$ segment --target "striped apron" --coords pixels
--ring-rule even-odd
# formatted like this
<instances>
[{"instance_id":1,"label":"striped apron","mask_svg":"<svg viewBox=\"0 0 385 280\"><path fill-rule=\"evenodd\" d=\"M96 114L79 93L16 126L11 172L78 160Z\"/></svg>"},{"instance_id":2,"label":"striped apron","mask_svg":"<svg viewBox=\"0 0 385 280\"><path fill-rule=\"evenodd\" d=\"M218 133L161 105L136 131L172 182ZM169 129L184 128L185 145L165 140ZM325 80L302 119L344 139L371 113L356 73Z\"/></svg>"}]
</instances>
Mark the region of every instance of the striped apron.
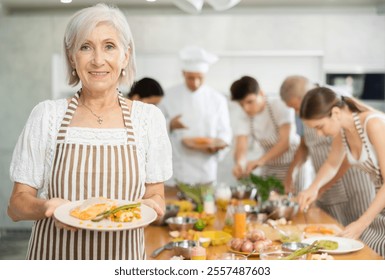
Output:
<instances>
[{"instance_id":1,"label":"striped apron","mask_svg":"<svg viewBox=\"0 0 385 280\"><path fill-rule=\"evenodd\" d=\"M317 199L317 206L322 209L338 221L345 226L356 220L366 211L375 195L374 186L367 173L362 171L356 167L350 167L344 175L329 189L322 194L322 196ZM317 172L326 160L330 151L332 140L330 137L324 137L318 136L315 129L304 126L304 139L309 151L310 157Z\"/></svg>"},{"instance_id":2,"label":"striped apron","mask_svg":"<svg viewBox=\"0 0 385 280\"><path fill-rule=\"evenodd\" d=\"M67 130L78 104L79 91L71 100L61 124L57 138L50 182L48 190L48 199L59 198L75 201L101 196L113 199L132 201L142 198L144 191L144 184L139 181L138 159L130 112L122 95L118 93L118 98L127 132L127 142L122 145L115 145L105 144L101 145L83 144L72 144L67 142ZM68 259L96 260L115 259L145 259L144 238L143 228L120 231L108 231L78 230L74 232L56 228L52 218L46 218L35 222L32 232L27 255L27 259L53 259L57 260Z\"/></svg>"},{"instance_id":3,"label":"striped apron","mask_svg":"<svg viewBox=\"0 0 385 280\"><path fill-rule=\"evenodd\" d=\"M280 156L266 163L261 169L261 176L274 176L283 182L286 176L290 165L293 159L299 144L290 144L289 150ZM254 140L260 144L265 153L275 146L279 139L279 127L275 118L272 110L268 101L266 99L266 107L272 122L275 128L275 133L267 137L263 135L258 135L255 133L254 124L253 118L250 119L250 123L251 135ZM294 181L294 186L296 187L295 194L302 190L305 184L305 179L306 173L299 170Z\"/></svg>"},{"instance_id":4,"label":"striped apron","mask_svg":"<svg viewBox=\"0 0 385 280\"><path fill-rule=\"evenodd\" d=\"M357 130L361 139L363 147L362 153L366 153L366 159L361 161L356 161L350 151L346 137L344 131L342 131L342 139L346 150L348 155L348 158L351 164L356 166L368 174L375 186L376 193L383 185L384 180L381 174L381 171L378 165L372 160L377 156L373 154L369 148L370 143L368 143L367 138L363 129L361 125L360 119L357 113L353 113L354 123ZM385 257L385 207L375 218L368 228L366 228L360 237L360 239L375 251L383 257ZM366 118L365 125L369 119L373 117L377 117L385 119L383 116L371 115Z\"/></svg>"}]
</instances>

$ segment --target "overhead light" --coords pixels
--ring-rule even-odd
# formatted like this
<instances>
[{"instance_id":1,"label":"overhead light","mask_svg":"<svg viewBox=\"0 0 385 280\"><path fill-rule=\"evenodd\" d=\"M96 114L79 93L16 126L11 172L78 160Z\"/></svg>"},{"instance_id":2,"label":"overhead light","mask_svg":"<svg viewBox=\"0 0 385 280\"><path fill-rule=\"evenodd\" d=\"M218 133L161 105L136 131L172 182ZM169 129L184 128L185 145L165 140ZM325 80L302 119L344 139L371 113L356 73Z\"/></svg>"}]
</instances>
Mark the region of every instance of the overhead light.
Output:
<instances>
[{"instance_id":1,"label":"overhead light","mask_svg":"<svg viewBox=\"0 0 385 280\"><path fill-rule=\"evenodd\" d=\"M148 2L156 2L158 0L145 0Z\"/></svg>"},{"instance_id":2,"label":"overhead light","mask_svg":"<svg viewBox=\"0 0 385 280\"><path fill-rule=\"evenodd\" d=\"M238 4L241 0L206 0L208 4L212 6L216 11L223 11L231 8Z\"/></svg>"},{"instance_id":3,"label":"overhead light","mask_svg":"<svg viewBox=\"0 0 385 280\"><path fill-rule=\"evenodd\" d=\"M61 3L67 4L72 2L72 0L60 0Z\"/></svg>"},{"instance_id":4,"label":"overhead light","mask_svg":"<svg viewBox=\"0 0 385 280\"><path fill-rule=\"evenodd\" d=\"M188 13L195 14L199 14L201 11L204 4L204 0L173 0L173 3L179 8L184 11ZM214 10L219 11L223 11L231 8L238 4L242 0L206 0L206 1Z\"/></svg>"},{"instance_id":5,"label":"overhead light","mask_svg":"<svg viewBox=\"0 0 385 280\"><path fill-rule=\"evenodd\" d=\"M204 2L204 0L175 0L173 1L176 6L182 10L188 13L195 14L197 14L201 12Z\"/></svg>"}]
</instances>

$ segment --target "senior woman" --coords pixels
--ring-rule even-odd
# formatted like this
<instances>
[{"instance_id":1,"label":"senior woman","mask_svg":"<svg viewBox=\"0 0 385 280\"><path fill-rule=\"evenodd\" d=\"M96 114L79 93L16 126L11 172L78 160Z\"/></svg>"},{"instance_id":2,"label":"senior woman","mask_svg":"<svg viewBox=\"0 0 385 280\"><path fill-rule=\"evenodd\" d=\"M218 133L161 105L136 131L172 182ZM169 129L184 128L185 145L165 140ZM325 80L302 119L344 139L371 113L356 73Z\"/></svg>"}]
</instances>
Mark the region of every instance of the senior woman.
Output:
<instances>
[{"instance_id":1,"label":"senior woman","mask_svg":"<svg viewBox=\"0 0 385 280\"><path fill-rule=\"evenodd\" d=\"M164 117L157 107L124 98L118 90L119 85L131 86L135 76L135 58L133 41L130 29L125 17L119 9L102 4L80 10L70 20L65 31L64 44L70 85L81 84L81 88L71 99L51 100L42 102L33 109L15 148L10 170L14 186L7 213L14 221L25 220L35 220L26 259L146 259L143 228L118 231L99 231L76 229L57 221L53 216L54 210L63 203L102 196L112 199L131 201L141 200L145 204L152 207L160 217L164 212L164 181L172 176L171 155L171 146L168 138Z\"/></svg>"},{"instance_id":2,"label":"senior woman","mask_svg":"<svg viewBox=\"0 0 385 280\"><path fill-rule=\"evenodd\" d=\"M316 129L320 135L333 137L331 149L328 157L319 170L314 180L308 189L299 194L298 199L301 211L305 209L317 198L319 189L334 177L346 156L351 165L360 168L370 176L376 188L376 196L366 211L355 221L346 226L340 235L355 239L359 238L380 255L385 257L385 189L384 185L385 165L385 139L380 131L385 131L385 115L377 111L367 109L361 106L348 97L339 96L329 88L321 87L309 91L305 96L300 106L300 116L308 127Z\"/></svg>"}]
</instances>

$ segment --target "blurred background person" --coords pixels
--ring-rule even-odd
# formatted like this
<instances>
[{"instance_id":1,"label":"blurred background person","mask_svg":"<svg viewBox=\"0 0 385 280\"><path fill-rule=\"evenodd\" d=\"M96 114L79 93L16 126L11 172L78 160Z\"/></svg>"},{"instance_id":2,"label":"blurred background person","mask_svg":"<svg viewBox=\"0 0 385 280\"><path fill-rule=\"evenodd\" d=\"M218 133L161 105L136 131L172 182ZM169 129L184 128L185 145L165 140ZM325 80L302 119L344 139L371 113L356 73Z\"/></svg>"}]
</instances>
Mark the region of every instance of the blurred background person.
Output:
<instances>
[{"instance_id":1,"label":"blurred background person","mask_svg":"<svg viewBox=\"0 0 385 280\"><path fill-rule=\"evenodd\" d=\"M345 226L358 219L368 207L375 195L374 186L367 174L361 170L355 167L350 167L346 158L342 164L335 177L320 189L320 193L317 199L317 206L318 206ZM296 130L300 131L301 141L287 174L285 182L285 187L288 191L292 186L292 175L296 168L300 167L309 156L317 173L327 158L331 147L332 137L318 135L315 129L304 126L298 115L302 101L307 92L317 86L304 76L296 75L286 77L280 88L280 96L287 106L295 109L298 126ZM345 91L341 94L345 95Z\"/></svg>"},{"instance_id":2,"label":"blurred background person","mask_svg":"<svg viewBox=\"0 0 385 280\"><path fill-rule=\"evenodd\" d=\"M165 97L159 105L167 120L173 151L173 179L166 184L172 186L178 181L193 185L198 184L215 183L217 179L218 162L223 159L229 148L224 147L230 145L232 134L229 115L228 102L225 96L205 83L206 74L209 70L209 66L217 61L218 57L202 48L195 46L190 46L182 49L179 54L182 64L182 71L184 82L165 91ZM215 145L200 143L203 145L186 145L186 141L195 137L198 139L204 140L208 143L220 143Z\"/></svg>"},{"instance_id":3,"label":"blurred background person","mask_svg":"<svg viewBox=\"0 0 385 280\"><path fill-rule=\"evenodd\" d=\"M308 92L303 99L300 109L300 116L306 126L315 129L320 135L329 136L333 139L328 157L319 170L312 184L297 196L301 211L309 207L309 205L317 199L320 188L334 178L346 157L351 165L358 167L369 175L376 189L376 195L369 207L358 219L347 225L339 235L349 238L360 239L384 258L385 254L385 188L384 184L385 164L385 139L380 132L385 130L385 114L377 111L368 109L355 102L352 98L338 95L330 89L325 87L316 87Z\"/></svg>"},{"instance_id":4,"label":"blurred background person","mask_svg":"<svg viewBox=\"0 0 385 280\"><path fill-rule=\"evenodd\" d=\"M239 179L248 175L254 170L259 171L262 176L274 176L283 182L300 141L300 137L296 132L294 110L287 107L279 98L267 97L259 85L255 78L248 76L244 76L233 83L230 88L232 100L238 102L245 114L239 116L236 127L234 128L235 142L234 158L235 164L233 170L234 176ZM258 158L251 160L247 160L247 156L249 141L249 136L260 145L262 149L262 153ZM306 172L298 172L295 186L299 189L291 190L296 193L304 188Z\"/></svg>"},{"instance_id":5,"label":"blurred background person","mask_svg":"<svg viewBox=\"0 0 385 280\"><path fill-rule=\"evenodd\" d=\"M164 91L159 82L154 79L147 77L145 77L135 82L131 88L130 92L128 94L128 98L132 100L136 100L141 101L145 103L156 105L158 105L161 101L164 95Z\"/></svg>"}]
</instances>

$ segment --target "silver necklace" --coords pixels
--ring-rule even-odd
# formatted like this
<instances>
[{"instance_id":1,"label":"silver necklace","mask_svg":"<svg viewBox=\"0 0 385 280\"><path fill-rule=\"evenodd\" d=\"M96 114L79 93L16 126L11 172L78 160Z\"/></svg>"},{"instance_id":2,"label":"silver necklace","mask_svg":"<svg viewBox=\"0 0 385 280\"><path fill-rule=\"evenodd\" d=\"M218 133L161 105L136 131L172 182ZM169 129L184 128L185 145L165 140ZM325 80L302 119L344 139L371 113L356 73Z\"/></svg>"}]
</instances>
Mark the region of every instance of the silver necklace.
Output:
<instances>
[{"instance_id":1,"label":"silver necklace","mask_svg":"<svg viewBox=\"0 0 385 280\"><path fill-rule=\"evenodd\" d=\"M97 118L97 122L101 125L103 122L103 117L102 115L98 115L94 113L92 109L90 108L79 98L79 103L80 103L87 109ZM81 88L78 92L79 95L81 92ZM118 95L116 100L117 102L118 100ZM119 93L120 95L120 91L118 91Z\"/></svg>"},{"instance_id":2,"label":"silver necklace","mask_svg":"<svg viewBox=\"0 0 385 280\"><path fill-rule=\"evenodd\" d=\"M90 111L97 119L97 122L101 125L103 121L102 115L98 115L93 112L91 108L90 108L85 104L82 102L81 102L84 107Z\"/></svg>"}]
</instances>

